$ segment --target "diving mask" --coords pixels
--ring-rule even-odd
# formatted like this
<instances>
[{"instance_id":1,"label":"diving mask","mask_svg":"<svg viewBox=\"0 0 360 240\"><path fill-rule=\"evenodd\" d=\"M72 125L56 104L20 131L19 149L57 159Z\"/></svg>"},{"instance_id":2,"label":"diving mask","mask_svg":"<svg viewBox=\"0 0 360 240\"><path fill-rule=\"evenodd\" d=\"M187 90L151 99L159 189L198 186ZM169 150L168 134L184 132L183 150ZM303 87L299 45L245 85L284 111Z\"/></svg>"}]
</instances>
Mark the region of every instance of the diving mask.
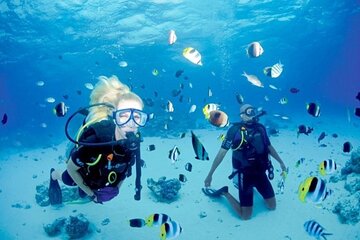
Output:
<instances>
[{"instance_id":1,"label":"diving mask","mask_svg":"<svg viewBox=\"0 0 360 240\"><path fill-rule=\"evenodd\" d=\"M249 107L247 108L242 112L240 113L243 114L244 114L251 118L252 116L253 118L256 114L257 112L253 107Z\"/></svg>"},{"instance_id":2,"label":"diving mask","mask_svg":"<svg viewBox=\"0 0 360 240\"><path fill-rule=\"evenodd\" d=\"M131 120L133 120L135 124L141 127L145 126L149 118L149 115L141 110L130 108L126 109L120 109L113 112L113 118L116 125L120 127L125 125L126 124Z\"/></svg>"}]
</instances>

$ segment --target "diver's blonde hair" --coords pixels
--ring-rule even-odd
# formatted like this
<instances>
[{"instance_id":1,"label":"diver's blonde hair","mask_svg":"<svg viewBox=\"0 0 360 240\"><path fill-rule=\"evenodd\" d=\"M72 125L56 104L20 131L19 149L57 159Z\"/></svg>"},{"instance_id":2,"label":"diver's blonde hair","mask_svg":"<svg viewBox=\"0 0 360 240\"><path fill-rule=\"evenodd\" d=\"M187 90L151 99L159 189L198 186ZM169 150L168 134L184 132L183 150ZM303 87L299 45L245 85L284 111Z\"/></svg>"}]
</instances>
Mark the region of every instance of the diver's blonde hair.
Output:
<instances>
[{"instance_id":1,"label":"diver's blonde hair","mask_svg":"<svg viewBox=\"0 0 360 240\"><path fill-rule=\"evenodd\" d=\"M98 103L107 103L112 105L115 109L119 102L129 100L134 100L139 102L143 108L144 105L142 100L139 96L132 92L128 86L120 81L116 76L107 77L105 76L100 76L98 82L95 86L90 95L90 105ZM94 121L95 122L108 118L111 114L114 109L104 106L96 106L98 107L93 107L89 109L89 113L86 119L86 122Z\"/></svg>"}]
</instances>

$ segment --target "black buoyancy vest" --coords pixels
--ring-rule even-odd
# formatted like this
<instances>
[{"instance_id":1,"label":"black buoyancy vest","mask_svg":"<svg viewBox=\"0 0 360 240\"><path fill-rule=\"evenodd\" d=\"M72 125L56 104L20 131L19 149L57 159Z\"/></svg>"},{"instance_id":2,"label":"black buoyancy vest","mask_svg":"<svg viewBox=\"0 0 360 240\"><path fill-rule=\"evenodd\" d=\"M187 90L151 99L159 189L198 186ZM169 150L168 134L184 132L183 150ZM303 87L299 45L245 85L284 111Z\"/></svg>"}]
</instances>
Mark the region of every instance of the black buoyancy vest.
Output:
<instances>
[{"instance_id":1,"label":"black buoyancy vest","mask_svg":"<svg viewBox=\"0 0 360 240\"><path fill-rule=\"evenodd\" d=\"M233 154L232 159L233 169L243 169L249 167L265 167L267 162L269 161L268 156L268 149L265 140L266 136L262 135L266 133L261 124L255 123L251 124L251 125L240 123L238 130L234 134L232 145Z\"/></svg>"}]
</instances>

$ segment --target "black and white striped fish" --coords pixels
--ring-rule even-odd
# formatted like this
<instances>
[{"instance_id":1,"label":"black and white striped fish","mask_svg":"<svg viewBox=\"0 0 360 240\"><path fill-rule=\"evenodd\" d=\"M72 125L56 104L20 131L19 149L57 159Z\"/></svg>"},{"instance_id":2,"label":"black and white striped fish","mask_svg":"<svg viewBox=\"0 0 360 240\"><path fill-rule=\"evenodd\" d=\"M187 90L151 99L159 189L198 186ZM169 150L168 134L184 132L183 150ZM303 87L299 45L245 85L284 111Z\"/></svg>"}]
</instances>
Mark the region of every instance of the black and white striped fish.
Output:
<instances>
[{"instance_id":1,"label":"black and white striped fish","mask_svg":"<svg viewBox=\"0 0 360 240\"><path fill-rule=\"evenodd\" d=\"M192 137L192 142L193 148L195 152L196 156L195 158L201 160L209 160L209 156L204 147L196 135L191 131Z\"/></svg>"},{"instance_id":2,"label":"black and white striped fish","mask_svg":"<svg viewBox=\"0 0 360 240\"><path fill-rule=\"evenodd\" d=\"M317 237L316 238L317 240L321 240L322 237L324 239L327 240L325 236L332 235L332 233L328 233L324 232L325 229L317 222L314 220L309 220L304 223L304 228L307 233L311 236Z\"/></svg>"},{"instance_id":3,"label":"black and white striped fish","mask_svg":"<svg viewBox=\"0 0 360 240\"><path fill-rule=\"evenodd\" d=\"M283 67L284 65L283 65L281 62L277 63L270 67L265 67L264 69L264 73L265 75L270 77L272 78L276 78L280 76L283 71Z\"/></svg>"},{"instance_id":4,"label":"black and white striped fish","mask_svg":"<svg viewBox=\"0 0 360 240\"><path fill-rule=\"evenodd\" d=\"M169 152L168 158L173 162L171 163L176 163L174 162L178 161L180 153L180 152L177 146L174 146Z\"/></svg>"}]
</instances>

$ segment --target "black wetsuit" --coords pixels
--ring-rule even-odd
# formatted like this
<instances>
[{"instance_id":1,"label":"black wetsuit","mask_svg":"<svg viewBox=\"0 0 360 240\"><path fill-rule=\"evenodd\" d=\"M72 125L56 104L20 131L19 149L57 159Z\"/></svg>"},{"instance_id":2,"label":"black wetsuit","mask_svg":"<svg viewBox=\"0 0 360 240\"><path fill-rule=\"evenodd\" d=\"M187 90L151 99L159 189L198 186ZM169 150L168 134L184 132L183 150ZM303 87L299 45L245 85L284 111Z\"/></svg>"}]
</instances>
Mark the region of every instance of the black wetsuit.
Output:
<instances>
[{"instance_id":1,"label":"black wetsuit","mask_svg":"<svg viewBox=\"0 0 360 240\"><path fill-rule=\"evenodd\" d=\"M120 140L117 144L101 146L80 146L72 152L71 159L76 166L80 167L78 171L84 180L84 184L93 189L99 189L108 186L117 186L119 182L130 176L132 172L131 169L135 162L136 157L139 157L140 153L140 139L136 144L136 148L133 150L128 149L124 141L120 143ZM84 131L79 140L80 142L95 143L100 143L114 141L115 124L109 120L103 120L88 127ZM76 185L72 178L69 175L67 171L62 174L62 179L65 184L72 186Z\"/></svg>"},{"instance_id":2,"label":"black wetsuit","mask_svg":"<svg viewBox=\"0 0 360 240\"><path fill-rule=\"evenodd\" d=\"M265 128L262 124L255 122L247 124L241 122L233 124L228 131L224 141L223 142L221 147L226 150L233 149L232 158L232 163L234 170L234 174L231 176L238 178L238 183L240 206L247 207L253 206L253 187L255 187L265 200L266 199L271 198L275 196L274 191L268 178L265 173L270 163L268 146L271 144ZM242 138L244 138L242 144L240 145Z\"/></svg>"}]
</instances>

